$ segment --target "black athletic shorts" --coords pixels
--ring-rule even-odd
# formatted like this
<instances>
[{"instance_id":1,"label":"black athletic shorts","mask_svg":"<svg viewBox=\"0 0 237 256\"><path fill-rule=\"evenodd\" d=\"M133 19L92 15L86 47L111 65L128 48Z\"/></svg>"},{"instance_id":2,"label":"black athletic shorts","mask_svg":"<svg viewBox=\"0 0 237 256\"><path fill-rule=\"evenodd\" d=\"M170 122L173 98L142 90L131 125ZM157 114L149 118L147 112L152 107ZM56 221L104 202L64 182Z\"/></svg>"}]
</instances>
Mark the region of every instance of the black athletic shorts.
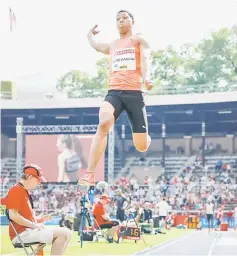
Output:
<instances>
[{"instance_id":1,"label":"black athletic shorts","mask_svg":"<svg viewBox=\"0 0 237 256\"><path fill-rule=\"evenodd\" d=\"M213 214L209 214L205 215L207 216L207 221L209 221L213 219Z\"/></svg>"},{"instance_id":2,"label":"black athletic shorts","mask_svg":"<svg viewBox=\"0 0 237 256\"><path fill-rule=\"evenodd\" d=\"M99 225L101 229L109 229L115 226L118 226L119 224L119 222L117 221L106 221L106 222L100 225Z\"/></svg>"},{"instance_id":3,"label":"black athletic shorts","mask_svg":"<svg viewBox=\"0 0 237 256\"><path fill-rule=\"evenodd\" d=\"M122 223L125 219L125 211L120 209L118 209L116 213L116 219L120 220Z\"/></svg>"},{"instance_id":4,"label":"black athletic shorts","mask_svg":"<svg viewBox=\"0 0 237 256\"><path fill-rule=\"evenodd\" d=\"M166 218L166 216L159 216L159 220L165 220Z\"/></svg>"},{"instance_id":5,"label":"black athletic shorts","mask_svg":"<svg viewBox=\"0 0 237 256\"><path fill-rule=\"evenodd\" d=\"M108 93L105 98L105 101L109 102L109 103L115 108L114 117L116 121L117 119L124 110L126 111L132 127L133 133L144 133L148 132L147 118L145 104L143 94L141 91L125 90L109 90Z\"/></svg>"}]
</instances>

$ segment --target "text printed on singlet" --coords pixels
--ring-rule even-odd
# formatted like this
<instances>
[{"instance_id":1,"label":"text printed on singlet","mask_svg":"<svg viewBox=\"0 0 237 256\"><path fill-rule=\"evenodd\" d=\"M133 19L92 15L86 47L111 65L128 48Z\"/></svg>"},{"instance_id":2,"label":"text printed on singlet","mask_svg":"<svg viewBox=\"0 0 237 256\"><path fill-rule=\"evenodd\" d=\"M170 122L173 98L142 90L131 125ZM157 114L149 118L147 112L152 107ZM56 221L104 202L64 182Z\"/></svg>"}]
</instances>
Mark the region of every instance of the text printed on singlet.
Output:
<instances>
[{"instance_id":1,"label":"text printed on singlet","mask_svg":"<svg viewBox=\"0 0 237 256\"><path fill-rule=\"evenodd\" d=\"M121 49L117 49L115 52L112 53L112 72L126 70L126 71L130 70L132 71L136 70L136 59L135 48L125 48Z\"/></svg>"}]
</instances>

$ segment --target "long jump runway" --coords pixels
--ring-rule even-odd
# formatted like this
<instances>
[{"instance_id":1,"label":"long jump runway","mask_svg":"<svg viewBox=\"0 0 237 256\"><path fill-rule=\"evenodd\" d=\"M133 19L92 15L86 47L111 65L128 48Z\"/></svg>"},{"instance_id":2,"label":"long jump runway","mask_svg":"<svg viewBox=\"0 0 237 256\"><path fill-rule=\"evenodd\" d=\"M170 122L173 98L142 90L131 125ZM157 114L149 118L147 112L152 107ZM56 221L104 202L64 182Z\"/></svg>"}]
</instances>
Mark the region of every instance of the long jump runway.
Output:
<instances>
[{"instance_id":1,"label":"long jump runway","mask_svg":"<svg viewBox=\"0 0 237 256\"><path fill-rule=\"evenodd\" d=\"M149 255L152 256L179 256L183 255L188 256L194 255L199 256L197 255L214 256L216 255L221 256L228 256L233 255L237 256L237 232L231 231L223 232L219 232L213 231L209 235L207 229L202 231L195 231L188 235L182 237L178 239L159 246L143 252L136 254L138 256L144 255L145 256Z\"/></svg>"}]
</instances>

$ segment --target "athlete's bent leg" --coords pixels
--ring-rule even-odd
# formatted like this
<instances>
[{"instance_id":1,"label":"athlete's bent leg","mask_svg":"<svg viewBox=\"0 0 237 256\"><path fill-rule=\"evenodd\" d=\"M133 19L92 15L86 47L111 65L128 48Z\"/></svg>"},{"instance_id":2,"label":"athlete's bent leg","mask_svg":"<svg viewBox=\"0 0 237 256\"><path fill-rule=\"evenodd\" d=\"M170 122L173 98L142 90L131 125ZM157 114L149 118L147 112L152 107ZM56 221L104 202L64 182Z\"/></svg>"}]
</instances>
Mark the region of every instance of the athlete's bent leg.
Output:
<instances>
[{"instance_id":1,"label":"athlete's bent leg","mask_svg":"<svg viewBox=\"0 0 237 256\"><path fill-rule=\"evenodd\" d=\"M107 136L111 127L113 126L115 121L114 117L114 113L115 109L114 108L109 102L105 101L104 101L100 109L99 118L99 123L95 137L94 137L92 142L89 160L87 174L86 174L80 179L79 180L79 184L84 185L94 185L95 182L94 177L95 170L101 156L105 151L107 143Z\"/></svg>"},{"instance_id":2,"label":"athlete's bent leg","mask_svg":"<svg viewBox=\"0 0 237 256\"><path fill-rule=\"evenodd\" d=\"M140 152L146 152L148 149L151 143L151 139L148 133L133 133L133 142L136 149Z\"/></svg>"},{"instance_id":3,"label":"athlete's bent leg","mask_svg":"<svg viewBox=\"0 0 237 256\"><path fill-rule=\"evenodd\" d=\"M151 143L151 139L148 133L148 123L147 118L146 109L142 92L138 91L127 91L123 94L124 96L124 100L125 108L127 112L132 128L133 132L133 142L136 149L140 152L146 152L148 149Z\"/></svg>"}]
</instances>

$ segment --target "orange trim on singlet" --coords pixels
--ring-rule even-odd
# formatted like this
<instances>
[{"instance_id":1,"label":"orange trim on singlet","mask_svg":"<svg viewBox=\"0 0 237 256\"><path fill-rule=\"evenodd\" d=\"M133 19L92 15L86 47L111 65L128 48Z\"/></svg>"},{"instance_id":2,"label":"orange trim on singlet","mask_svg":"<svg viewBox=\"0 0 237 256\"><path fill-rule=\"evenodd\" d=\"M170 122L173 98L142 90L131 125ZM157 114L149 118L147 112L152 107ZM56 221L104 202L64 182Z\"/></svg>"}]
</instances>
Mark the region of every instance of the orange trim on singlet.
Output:
<instances>
[{"instance_id":1,"label":"orange trim on singlet","mask_svg":"<svg viewBox=\"0 0 237 256\"><path fill-rule=\"evenodd\" d=\"M142 81L141 62L140 45L138 41L133 37L129 37L129 38L117 40L112 43L110 49L110 62L109 85L109 90L131 90L142 91Z\"/></svg>"}]
</instances>

